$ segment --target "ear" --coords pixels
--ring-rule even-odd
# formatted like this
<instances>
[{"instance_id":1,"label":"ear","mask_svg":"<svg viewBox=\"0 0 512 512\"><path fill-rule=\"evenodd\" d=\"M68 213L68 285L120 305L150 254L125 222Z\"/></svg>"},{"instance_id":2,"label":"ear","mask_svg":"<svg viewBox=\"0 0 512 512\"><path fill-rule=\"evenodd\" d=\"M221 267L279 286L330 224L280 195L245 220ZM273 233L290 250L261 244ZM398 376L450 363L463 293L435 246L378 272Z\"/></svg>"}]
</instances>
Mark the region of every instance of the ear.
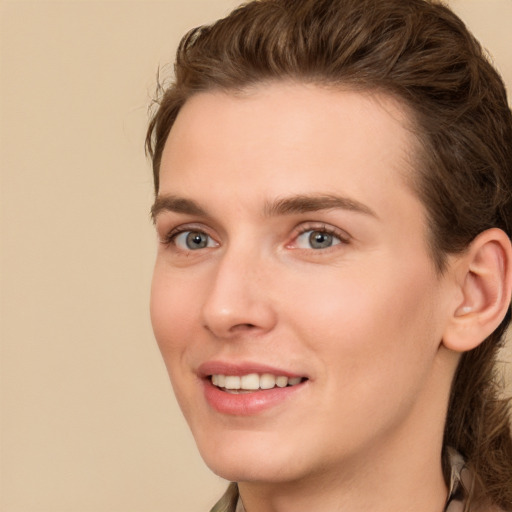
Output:
<instances>
[{"instance_id":1,"label":"ear","mask_svg":"<svg viewBox=\"0 0 512 512\"><path fill-rule=\"evenodd\" d=\"M456 266L458 291L456 300L443 337L443 343L448 349L458 352L463 352L473 349L485 340L500 324L510 306L512 289L512 247L511 242L506 233L499 229L494 228L485 231L476 237L465 252L457 257Z\"/></svg>"}]
</instances>

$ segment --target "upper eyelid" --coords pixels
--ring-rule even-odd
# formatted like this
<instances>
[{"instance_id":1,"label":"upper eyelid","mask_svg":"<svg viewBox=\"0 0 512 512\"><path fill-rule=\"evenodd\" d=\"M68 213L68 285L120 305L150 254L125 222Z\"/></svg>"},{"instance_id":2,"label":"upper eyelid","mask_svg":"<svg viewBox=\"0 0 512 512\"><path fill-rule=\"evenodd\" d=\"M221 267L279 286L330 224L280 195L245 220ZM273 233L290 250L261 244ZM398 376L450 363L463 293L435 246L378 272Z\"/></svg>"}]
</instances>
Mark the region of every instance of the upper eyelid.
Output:
<instances>
[{"instance_id":1,"label":"upper eyelid","mask_svg":"<svg viewBox=\"0 0 512 512\"><path fill-rule=\"evenodd\" d=\"M332 225L324 222L312 221L308 221L300 224L295 228L293 239L295 239L302 234L309 231L324 231L337 237L341 240L347 242L353 238L347 231Z\"/></svg>"},{"instance_id":2,"label":"upper eyelid","mask_svg":"<svg viewBox=\"0 0 512 512\"><path fill-rule=\"evenodd\" d=\"M324 231L339 238L343 242L348 244L354 238L345 230L328 223L321 221L307 220L309 221L302 221L294 227L292 229L285 246L290 246L302 234L309 231ZM184 232L191 231L203 232L217 243L220 243L221 236L219 236L219 231L199 221L192 221L179 224L169 229L165 227L159 229L157 224L157 231L161 231L159 238L161 242L171 242L173 238Z\"/></svg>"},{"instance_id":3,"label":"upper eyelid","mask_svg":"<svg viewBox=\"0 0 512 512\"><path fill-rule=\"evenodd\" d=\"M203 231L214 238L224 234L222 227L214 221L208 218L204 218L193 215L177 213L177 214L171 211L163 211L158 214L154 223L157 233L161 233L161 236L168 236L168 234L175 230L180 230L184 231L189 230L194 230Z\"/></svg>"},{"instance_id":4,"label":"upper eyelid","mask_svg":"<svg viewBox=\"0 0 512 512\"><path fill-rule=\"evenodd\" d=\"M344 254L348 247L353 245L353 237L346 231L328 224L324 224L322 226L318 225L303 226L295 235L290 242L286 244L285 248L298 254L302 257L315 258L313 259L331 257L334 255ZM324 232L338 239L339 242L331 244L326 247L317 248L313 247L303 247L299 246L299 237L306 233L315 231Z\"/></svg>"},{"instance_id":5,"label":"upper eyelid","mask_svg":"<svg viewBox=\"0 0 512 512\"><path fill-rule=\"evenodd\" d=\"M203 231L209 234L215 230L207 225L200 221L189 221L177 223L175 222L170 222L163 221L156 223L156 228L158 232L163 231L166 235L172 233L176 232L191 231Z\"/></svg>"},{"instance_id":6,"label":"upper eyelid","mask_svg":"<svg viewBox=\"0 0 512 512\"><path fill-rule=\"evenodd\" d=\"M172 243L175 238L181 234L185 232L193 232L195 231L204 233L218 244L219 242L217 237L206 227L200 223L187 223L185 224L181 224L170 229L162 229L163 233L159 233L159 239L161 243L168 244Z\"/></svg>"}]
</instances>

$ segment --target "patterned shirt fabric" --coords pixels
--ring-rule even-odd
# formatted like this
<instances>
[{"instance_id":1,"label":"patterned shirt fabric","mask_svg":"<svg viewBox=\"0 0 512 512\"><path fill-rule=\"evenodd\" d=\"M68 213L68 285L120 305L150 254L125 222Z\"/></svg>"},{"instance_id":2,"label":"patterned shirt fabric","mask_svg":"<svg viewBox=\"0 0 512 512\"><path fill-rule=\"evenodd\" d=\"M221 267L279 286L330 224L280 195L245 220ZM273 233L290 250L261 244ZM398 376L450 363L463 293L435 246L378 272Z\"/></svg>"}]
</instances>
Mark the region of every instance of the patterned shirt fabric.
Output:
<instances>
[{"instance_id":1,"label":"patterned shirt fabric","mask_svg":"<svg viewBox=\"0 0 512 512\"><path fill-rule=\"evenodd\" d=\"M467 494L466 490L471 488L471 474L469 470L466 466L463 458L457 451L452 448L448 447L447 450L451 468L450 486L447 501L444 512L464 512L466 504Z\"/></svg>"},{"instance_id":2,"label":"patterned shirt fabric","mask_svg":"<svg viewBox=\"0 0 512 512\"><path fill-rule=\"evenodd\" d=\"M471 482L471 475L465 464L463 457L455 450L447 447L447 454L451 469L449 488L446 504L442 512L464 512L466 504L467 495L466 490L470 488ZM237 490L235 498L232 502L234 504L225 508L219 508L220 501L211 511L222 510L226 512L246 512Z\"/></svg>"}]
</instances>

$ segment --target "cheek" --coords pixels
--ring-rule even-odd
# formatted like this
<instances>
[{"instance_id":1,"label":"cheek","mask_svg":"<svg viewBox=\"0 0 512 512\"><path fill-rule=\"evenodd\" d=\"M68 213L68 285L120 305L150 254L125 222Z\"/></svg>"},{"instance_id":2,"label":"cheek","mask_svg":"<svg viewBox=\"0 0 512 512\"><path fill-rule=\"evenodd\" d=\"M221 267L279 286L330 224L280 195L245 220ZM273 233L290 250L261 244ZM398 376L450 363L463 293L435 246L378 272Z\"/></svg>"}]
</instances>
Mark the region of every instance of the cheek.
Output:
<instances>
[{"instance_id":1,"label":"cheek","mask_svg":"<svg viewBox=\"0 0 512 512\"><path fill-rule=\"evenodd\" d=\"M367 270L363 272L354 271L340 274L336 279L316 280L316 286L308 287L309 293L294 293L293 312L289 312L289 319L293 316L295 328L307 348L311 360L320 363L315 366L318 383L324 392L317 402L317 415L328 417L328 422L345 432L354 445L403 419L412 408L422 389L427 385L438 346L437 334L431 324L436 301L434 284L429 274L416 268L393 268L388 265L388 272Z\"/></svg>"},{"instance_id":2,"label":"cheek","mask_svg":"<svg viewBox=\"0 0 512 512\"><path fill-rule=\"evenodd\" d=\"M435 304L435 277L421 265L394 265L389 259L386 265L383 259L358 269L343 269L325 276L319 274L312 279L303 278L302 283L291 283L290 295L295 299L289 305L289 316L294 318L297 327L311 343L311 349L332 360L357 361L361 358L376 357L383 360L420 356L422 350L435 349L433 341L432 321Z\"/></svg>"},{"instance_id":3,"label":"cheek","mask_svg":"<svg viewBox=\"0 0 512 512\"><path fill-rule=\"evenodd\" d=\"M167 364L169 362L166 356L175 354L180 351L187 345L186 334L190 332L194 322L194 315L190 305L198 302L190 291L191 287L179 286L175 278L159 268L158 263L155 269L151 288L150 309L151 321L155 337Z\"/></svg>"},{"instance_id":4,"label":"cheek","mask_svg":"<svg viewBox=\"0 0 512 512\"><path fill-rule=\"evenodd\" d=\"M199 303L196 296L189 291L194 288L176 285L177 280L174 275L170 276L166 269L159 268L157 263L154 274L151 288L150 309L151 321L155 337L167 369L176 398L186 418L190 416L190 404L193 403L193 396L189 395L195 388L194 383L190 383L192 376L188 370L189 366L186 362L188 350L193 344L194 329L197 324L197 316L193 313L191 305Z\"/></svg>"}]
</instances>

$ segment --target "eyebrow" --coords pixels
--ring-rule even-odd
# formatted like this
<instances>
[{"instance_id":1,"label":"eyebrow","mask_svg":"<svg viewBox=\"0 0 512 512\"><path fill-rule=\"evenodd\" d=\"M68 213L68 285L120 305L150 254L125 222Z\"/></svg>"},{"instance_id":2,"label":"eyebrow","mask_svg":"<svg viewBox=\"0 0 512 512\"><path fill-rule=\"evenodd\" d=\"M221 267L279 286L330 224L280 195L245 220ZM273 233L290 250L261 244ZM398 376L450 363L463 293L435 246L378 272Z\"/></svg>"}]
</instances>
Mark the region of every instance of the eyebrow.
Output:
<instances>
[{"instance_id":1,"label":"eyebrow","mask_svg":"<svg viewBox=\"0 0 512 512\"><path fill-rule=\"evenodd\" d=\"M305 213L331 209L341 209L376 217L376 213L370 208L364 204L351 198L335 195L295 195L289 197L281 198L266 203L264 209L265 216L271 217ZM209 214L197 203L191 199L170 195L164 195L157 197L151 209L151 214L153 222L161 212L166 211L182 214L194 215L206 217Z\"/></svg>"},{"instance_id":2,"label":"eyebrow","mask_svg":"<svg viewBox=\"0 0 512 512\"><path fill-rule=\"evenodd\" d=\"M154 222L157 216L163 211L167 211L184 214L202 216L208 216L207 212L202 208L193 200L181 197L169 195L165 195L161 196L158 196L151 208L151 216Z\"/></svg>"},{"instance_id":3,"label":"eyebrow","mask_svg":"<svg viewBox=\"0 0 512 512\"><path fill-rule=\"evenodd\" d=\"M311 212L330 209L340 209L347 210L375 217L377 217L376 213L370 208L364 204L356 200L346 197L335 195L296 195L294 196L282 198L266 204L264 213L268 216L272 216L296 214Z\"/></svg>"}]
</instances>

